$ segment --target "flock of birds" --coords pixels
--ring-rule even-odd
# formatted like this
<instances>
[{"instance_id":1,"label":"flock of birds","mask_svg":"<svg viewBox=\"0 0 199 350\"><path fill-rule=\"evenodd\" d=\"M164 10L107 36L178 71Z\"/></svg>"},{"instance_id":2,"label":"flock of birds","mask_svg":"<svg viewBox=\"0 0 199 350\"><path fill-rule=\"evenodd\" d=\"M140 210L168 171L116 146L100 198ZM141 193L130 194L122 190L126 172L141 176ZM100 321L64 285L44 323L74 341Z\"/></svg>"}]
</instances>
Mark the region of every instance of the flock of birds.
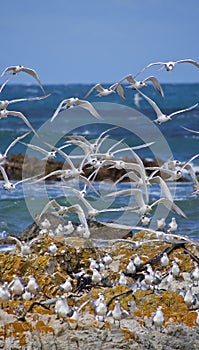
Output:
<instances>
[{"instance_id":1,"label":"flock of birds","mask_svg":"<svg viewBox=\"0 0 199 350\"><path fill-rule=\"evenodd\" d=\"M174 203L172 195L169 189L168 182L175 181L182 177L184 171L188 171L193 182L193 195L199 195L199 183L191 163L199 154L195 155L183 163L177 160L169 160L157 167L145 168L142 160L135 151L150 146L153 142L133 147L119 147L124 140L122 139L109 146L105 153L101 151L102 147L109 138L112 130L118 126L110 128L102 132L96 140L91 142L81 135L73 135L59 148L42 140L37 132L32 126L28 120L21 112L8 110L7 107L11 104L24 101L46 99L51 94L46 94L44 89L36 72L32 69L21 66L12 66L5 69L0 76L9 75L0 88L0 93L13 76L23 72L32 76L40 87L43 93L41 97L24 98L20 99L0 101L0 119L15 116L21 118L26 124L30 130L10 143L5 152L0 154L0 170L4 180L3 189L10 191L17 188L20 183L25 182L33 185L45 180L54 175L59 176L62 181L60 186L66 193L71 190L76 199L76 203L69 206L60 205L55 199L50 200L40 213L38 221L41 228L40 235L29 242L22 242L16 237L8 236L20 246L21 254L26 256L31 254L31 245L46 233L52 236L72 234L75 229L71 221L68 221L67 228L60 227L57 232L50 230L50 225L43 219L43 215L51 208L60 216L67 216L71 213L77 214L80 223L78 229L82 236L89 239L90 235L88 220L95 220L102 212L119 212L128 211L136 213L140 219L141 226L131 226L114 223L99 222L112 228L131 229L147 229L150 223L151 218L150 214L154 207L161 204L176 214L186 218L186 214ZM12 183L9 179L4 167L8 153L17 141L43 154L45 160L54 159L58 153L67 164L69 168L56 170L45 176L41 174ZM159 66L171 72L178 63L189 63L199 68L199 62L189 59L172 62L160 62L150 63L134 76L130 75L125 76L118 82L105 89L99 83L93 86L83 98L87 98L94 90L98 92L97 96L107 96L116 92L125 100L125 93L123 82L127 81L130 85L125 87L135 89L151 106L158 117L154 121L159 124L169 121L175 115L189 111L197 107L198 103L185 109L178 110L168 115L164 114L153 100L139 90L143 87L146 87L148 82L152 83L157 92L164 96L163 90L159 82L154 76L150 76L141 81L134 80L138 75L153 66ZM102 199L107 205L105 209L98 209L92 206L87 197L88 191L93 191L96 198L102 198L101 193L94 187L94 181L101 167L124 169L126 173L113 185L115 186L127 176L131 187L125 190L115 191L110 190ZM19 296L25 300L31 299L39 293L39 286L32 275L25 287L18 276L14 276L11 283L5 282L0 287L0 302L6 302L12 297ZM128 311L121 308L120 301L116 299L114 309L108 311L102 292L92 303L97 319L102 320L111 315L115 321L120 321L123 314L128 315ZM185 237L175 234L178 226L174 216L166 229L166 217L157 219L157 228L155 232L158 240L172 241L176 239L183 242L192 241ZM78 106L87 110L97 119L103 118L88 100L72 97L61 101L51 118L52 123L61 110ZM80 308L70 309L65 296L60 296L51 302L55 304L55 313L62 317L72 317L77 320ZM161 283L161 276L155 273L152 268L148 265L144 280L135 288L154 288ZM109 206L111 199L117 197L132 196L135 200L135 206L113 208ZM91 280L95 284L101 282L100 264L92 259L90 268L92 272ZM151 204L148 187L158 183L161 189L162 197ZM162 326L164 322L164 317L160 306L152 319L157 328ZM126 269L126 273L134 273L140 263L138 255L134 260L130 260ZM23 141L30 133L34 133L43 145L42 147ZM174 261L167 283L179 275L180 271L176 261ZM190 287L183 297L188 306L195 303ZM191 280L199 284L199 266L197 265L190 276ZM64 293L72 291L72 286L68 279L59 287ZM76 179L84 184L82 190L70 186L68 181ZM132 155L133 161L126 162L116 155L128 152ZM64 152L70 145L80 151L78 155L74 156ZM106 268L112 261L111 256L106 256L101 262L102 268ZM126 276L122 270L117 284L126 284ZM168 265L168 257L165 252L161 260L162 267ZM89 167L92 171L88 178L84 176L83 167ZM56 244L49 247L49 253L56 254ZM77 168L73 162L73 158L82 160ZM199 133L199 132L186 128L190 132ZM196 322L199 324L199 315ZM85 275L85 270L80 272ZM146 173L150 170L151 174Z\"/></svg>"}]
</instances>

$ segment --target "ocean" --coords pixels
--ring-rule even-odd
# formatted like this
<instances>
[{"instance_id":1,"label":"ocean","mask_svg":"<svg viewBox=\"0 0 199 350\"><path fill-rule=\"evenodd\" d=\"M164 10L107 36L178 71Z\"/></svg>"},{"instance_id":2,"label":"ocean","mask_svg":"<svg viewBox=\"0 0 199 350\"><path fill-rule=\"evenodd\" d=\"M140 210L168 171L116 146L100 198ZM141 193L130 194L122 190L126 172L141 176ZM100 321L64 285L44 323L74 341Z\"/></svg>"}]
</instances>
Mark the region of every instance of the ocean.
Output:
<instances>
[{"instance_id":1,"label":"ocean","mask_svg":"<svg viewBox=\"0 0 199 350\"><path fill-rule=\"evenodd\" d=\"M147 142L155 142L154 146L136 151L140 157L150 159L156 158L165 161L171 158L185 162L199 152L199 134L191 133L182 127L199 130L199 106L188 112L174 116L172 120L160 125L155 124L156 115L148 102L138 95L137 91L130 89L125 89L126 101L123 101L117 92L106 97L98 97L94 91L87 99L99 111L103 118L99 121L82 108L76 107L60 113L53 123L49 121L58 105L64 98L77 97L82 99L92 86L91 84L69 84L67 85L50 85L44 86L45 92L51 94L48 98L38 101L31 101L21 102L9 105L8 110L19 111L25 115L36 130L41 130L41 134L52 144L62 145L67 139L66 135L82 135L89 140L95 140L101 133L109 128L118 126L107 133L111 140L109 146L118 141L127 146L134 146ZM33 221L33 216L42 210L47 197L51 199L55 199L60 203L74 203L78 200L71 191L65 199L62 189L54 187L55 183L49 181L44 188L38 182L35 186L28 185L28 190L24 190L23 185L19 185L15 191L8 192L3 189L1 180L0 187L0 232L18 235ZM189 173L182 174L187 178L188 182L169 182L168 186L174 195L174 202L186 213L187 219L172 212L168 213L167 219L167 225L175 215L178 225L177 233L190 236L192 238L199 239L199 197L191 195L193 189ZM151 85L141 90L157 103L164 113L169 114L177 110L189 107L199 102L199 84L162 84L165 98L160 97ZM10 116L0 120L0 150L2 154L8 145L18 136L29 130L21 118ZM1 100L9 100L28 97L41 96L41 89L35 85L23 85L7 84L1 94ZM130 212L117 214L113 212L105 212L97 218L101 221L114 221L131 225L140 225L139 218ZM116 197L112 202L104 200L99 203L99 199L90 190L88 196L93 206L98 205L98 208L117 207L129 205L129 197ZM100 192L109 193L112 189L119 190L128 188L129 183L119 183L116 187L108 181L93 184ZM149 190L150 203L156 201L161 195L159 184L153 184ZM8 152L16 154L27 152L25 145L18 143ZM156 229L156 219L161 216L161 211L151 215L151 227ZM199 156L191 163L195 171L199 172ZM125 153L118 153L117 157L124 157L131 158L133 154ZM37 151L33 156L43 157ZM107 143L101 148L106 152ZM29 135L28 140L32 141Z\"/></svg>"}]
</instances>

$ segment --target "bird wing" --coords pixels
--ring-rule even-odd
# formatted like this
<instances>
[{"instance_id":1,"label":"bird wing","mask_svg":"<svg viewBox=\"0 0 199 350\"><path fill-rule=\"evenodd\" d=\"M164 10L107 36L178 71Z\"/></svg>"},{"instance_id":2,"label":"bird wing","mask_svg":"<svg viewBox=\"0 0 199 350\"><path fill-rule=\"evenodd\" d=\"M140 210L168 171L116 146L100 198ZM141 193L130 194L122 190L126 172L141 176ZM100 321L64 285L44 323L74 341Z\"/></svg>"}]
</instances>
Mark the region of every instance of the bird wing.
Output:
<instances>
[{"instance_id":1,"label":"bird wing","mask_svg":"<svg viewBox=\"0 0 199 350\"><path fill-rule=\"evenodd\" d=\"M143 93L138 89L136 87L136 89L148 102L152 107L156 113L157 115L157 117L163 116L161 115L163 114L155 102Z\"/></svg>"},{"instance_id":2,"label":"bird wing","mask_svg":"<svg viewBox=\"0 0 199 350\"><path fill-rule=\"evenodd\" d=\"M66 159L70 166L72 170L76 170L76 169L73 163L70 158L66 153L62 151L63 150L52 145L47 142L44 142L43 140L44 145L45 144L49 147L54 150L58 153L65 159Z\"/></svg>"},{"instance_id":3,"label":"bird wing","mask_svg":"<svg viewBox=\"0 0 199 350\"><path fill-rule=\"evenodd\" d=\"M40 222L40 220L45 212L46 212L49 207L58 208L56 209L61 209L61 207L54 199L50 201L44 206L44 207L39 216L38 221L38 225Z\"/></svg>"},{"instance_id":4,"label":"bird wing","mask_svg":"<svg viewBox=\"0 0 199 350\"><path fill-rule=\"evenodd\" d=\"M161 203L164 205L170 210L185 218L187 218L187 217L183 211L172 201L171 201L167 198L160 198L151 205L152 207Z\"/></svg>"},{"instance_id":5,"label":"bird wing","mask_svg":"<svg viewBox=\"0 0 199 350\"><path fill-rule=\"evenodd\" d=\"M90 233L87 222L84 212L82 208L79 204L74 204L76 205L73 205L69 207L68 206L68 211L75 212L76 212L81 223L84 227L89 236L90 236Z\"/></svg>"},{"instance_id":6,"label":"bird wing","mask_svg":"<svg viewBox=\"0 0 199 350\"><path fill-rule=\"evenodd\" d=\"M151 81L153 84L156 90L164 97L164 93L162 88L159 82L154 76L151 76L143 80L144 82Z\"/></svg>"},{"instance_id":7,"label":"bird wing","mask_svg":"<svg viewBox=\"0 0 199 350\"><path fill-rule=\"evenodd\" d=\"M26 101L28 101L41 100L46 98L50 96L52 94L50 93L48 94L46 94L42 96L36 97L24 98L11 100L10 99L9 104L14 103Z\"/></svg>"},{"instance_id":8,"label":"bird wing","mask_svg":"<svg viewBox=\"0 0 199 350\"><path fill-rule=\"evenodd\" d=\"M36 80L43 92L45 95L45 92L40 80L38 75L35 70L25 67L21 67L23 68L21 70L26 73L29 74Z\"/></svg>"},{"instance_id":9,"label":"bird wing","mask_svg":"<svg viewBox=\"0 0 199 350\"><path fill-rule=\"evenodd\" d=\"M4 154L5 158L7 155L7 154L12 147L19 141L28 135L30 132L28 132L24 134L23 135L16 138L7 148Z\"/></svg>"},{"instance_id":10,"label":"bird wing","mask_svg":"<svg viewBox=\"0 0 199 350\"><path fill-rule=\"evenodd\" d=\"M196 103L196 104L190 107L185 109L179 110L170 114L169 117L171 117L180 113L181 113L192 110L193 109L197 107L198 105L198 103Z\"/></svg>"},{"instance_id":11,"label":"bird wing","mask_svg":"<svg viewBox=\"0 0 199 350\"><path fill-rule=\"evenodd\" d=\"M6 172L3 166L0 165L0 170L4 179L5 183L9 183L9 180Z\"/></svg>"},{"instance_id":12,"label":"bird wing","mask_svg":"<svg viewBox=\"0 0 199 350\"><path fill-rule=\"evenodd\" d=\"M31 144L27 144L27 143L21 141L20 143L32 149L40 152L47 156L49 155L49 152L42 148L36 145Z\"/></svg>"},{"instance_id":13,"label":"bird wing","mask_svg":"<svg viewBox=\"0 0 199 350\"><path fill-rule=\"evenodd\" d=\"M116 89L120 97L125 101L126 101L126 98L123 87L119 84L118 83Z\"/></svg>"},{"instance_id":14,"label":"bird wing","mask_svg":"<svg viewBox=\"0 0 199 350\"><path fill-rule=\"evenodd\" d=\"M89 111L92 115L98 119L102 119L102 118L90 102L83 100L79 100L79 98L76 102L76 104Z\"/></svg>"},{"instance_id":15,"label":"bird wing","mask_svg":"<svg viewBox=\"0 0 199 350\"><path fill-rule=\"evenodd\" d=\"M38 134L37 133L32 126L28 120L21 112L15 111L7 111L8 113L8 115L10 115L18 117L22 119L26 124L33 132L38 138Z\"/></svg>"},{"instance_id":16,"label":"bird wing","mask_svg":"<svg viewBox=\"0 0 199 350\"><path fill-rule=\"evenodd\" d=\"M6 79L4 83L1 85L0 89L0 93L1 93L3 89L8 82L11 78L11 75L10 77Z\"/></svg>"},{"instance_id":17,"label":"bird wing","mask_svg":"<svg viewBox=\"0 0 199 350\"><path fill-rule=\"evenodd\" d=\"M165 181L159 176L154 176L156 177L153 177L149 180L151 184L152 183L156 183L160 185L161 189L167 199L168 198L171 202L173 199L173 198L169 189Z\"/></svg>"},{"instance_id":18,"label":"bird wing","mask_svg":"<svg viewBox=\"0 0 199 350\"><path fill-rule=\"evenodd\" d=\"M7 66L1 74L1 78L2 77L4 76L6 72L12 71L17 67L15 66L9 66L8 68Z\"/></svg>"},{"instance_id":19,"label":"bird wing","mask_svg":"<svg viewBox=\"0 0 199 350\"><path fill-rule=\"evenodd\" d=\"M126 80L132 84L135 84L137 82L132 78L134 77L130 74L128 75L127 75L120 80L118 84L122 84L121 83Z\"/></svg>"},{"instance_id":20,"label":"bird wing","mask_svg":"<svg viewBox=\"0 0 199 350\"><path fill-rule=\"evenodd\" d=\"M64 104L68 102L68 99L65 99L61 101L54 113L53 116L52 116L50 121L52 122L56 117L62 108Z\"/></svg>"},{"instance_id":21,"label":"bird wing","mask_svg":"<svg viewBox=\"0 0 199 350\"><path fill-rule=\"evenodd\" d=\"M185 127L181 127L184 129L193 133L199 134L199 131L193 130Z\"/></svg>"},{"instance_id":22,"label":"bird wing","mask_svg":"<svg viewBox=\"0 0 199 350\"><path fill-rule=\"evenodd\" d=\"M155 63L151 63L146 66L139 71L138 72L134 77L134 78L138 76L140 74L145 70L153 66L158 65L163 65L161 66L165 65L165 62L153 62Z\"/></svg>"},{"instance_id":23,"label":"bird wing","mask_svg":"<svg viewBox=\"0 0 199 350\"><path fill-rule=\"evenodd\" d=\"M10 236L10 235L6 238L14 240L20 247L21 248L22 248L22 244L20 240L17 238L13 236Z\"/></svg>"},{"instance_id":24,"label":"bird wing","mask_svg":"<svg viewBox=\"0 0 199 350\"><path fill-rule=\"evenodd\" d=\"M183 60L179 60L174 63L190 63L194 65L198 68L199 68L199 63L191 59L181 59Z\"/></svg>"},{"instance_id":25,"label":"bird wing","mask_svg":"<svg viewBox=\"0 0 199 350\"><path fill-rule=\"evenodd\" d=\"M88 91L84 97L85 98L87 98L93 91L94 90L96 89L97 91L102 92L104 91L104 88L99 84L94 85L89 91Z\"/></svg>"}]
</instances>

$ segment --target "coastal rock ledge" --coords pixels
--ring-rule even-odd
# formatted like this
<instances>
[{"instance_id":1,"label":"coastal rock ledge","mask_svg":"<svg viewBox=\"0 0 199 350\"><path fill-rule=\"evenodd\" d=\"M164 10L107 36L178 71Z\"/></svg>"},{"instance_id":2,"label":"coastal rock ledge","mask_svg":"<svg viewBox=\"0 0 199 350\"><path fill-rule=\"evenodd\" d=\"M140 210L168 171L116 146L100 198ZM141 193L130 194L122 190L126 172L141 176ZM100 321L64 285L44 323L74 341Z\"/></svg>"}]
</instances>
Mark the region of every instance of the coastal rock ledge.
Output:
<instances>
[{"instance_id":1,"label":"coastal rock ledge","mask_svg":"<svg viewBox=\"0 0 199 350\"><path fill-rule=\"evenodd\" d=\"M199 349L199 327L196 321L199 304L198 300L194 303L188 305L184 299L184 294L191 284L195 296L199 298L199 290L198 283L193 283L190 274L199 260L199 254L198 245L191 241L176 240L172 241L157 240L154 233L144 230L124 239L111 239L100 247L92 238L88 239L72 236L50 236L46 233L41 235L31 246L31 252L27 255L23 255L19 244L13 244L13 250L0 252L0 276L1 286L5 282L11 283L16 274L26 287L30 275L35 277L40 289L30 300L24 300L20 297L11 295L10 301L1 302L0 315L0 349L15 350L67 350L85 349L89 350L100 349L104 350L121 349L146 350L188 350ZM114 320L110 312L103 321L96 318L96 311L93 307L93 303L98 298L99 293L103 293L108 312L114 309L115 300L120 300L121 307L127 312L120 322ZM98 263L108 253L112 258L112 262L104 270L100 271L103 277L99 283L92 282L92 272L90 258L95 259ZM79 319L72 318L70 313L65 317L55 314L55 302L59 296L65 296L70 309L79 308ZM155 272L160 271L162 278L161 282L152 286L138 287L139 281L143 281L147 265L150 264ZM130 258L135 258L138 253L142 263L137 267L136 273L127 273L126 268ZM160 305L164 316L164 323L158 328L153 322L153 316ZM174 259L178 264L180 271L179 275L170 282L167 278ZM59 287L67 278L71 278L72 290L65 293ZM161 258L166 251L170 262L165 266L161 265ZM118 283L121 271L125 273L126 283ZM54 242L58 250L53 252L48 249ZM81 269L85 271L83 277L76 278Z\"/></svg>"}]
</instances>

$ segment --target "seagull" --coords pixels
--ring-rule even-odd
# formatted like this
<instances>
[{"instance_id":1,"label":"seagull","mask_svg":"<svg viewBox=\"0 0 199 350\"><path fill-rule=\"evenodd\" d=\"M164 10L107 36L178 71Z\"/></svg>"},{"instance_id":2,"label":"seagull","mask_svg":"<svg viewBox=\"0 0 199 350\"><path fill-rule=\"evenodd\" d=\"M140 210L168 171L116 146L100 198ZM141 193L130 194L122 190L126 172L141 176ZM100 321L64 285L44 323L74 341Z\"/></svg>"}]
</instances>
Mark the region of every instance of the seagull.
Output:
<instances>
[{"instance_id":1,"label":"seagull","mask_svg":"<svg viewBox=\"0 0 199 350\"><path fill-rule=\"evenodd\" d=\"M116 92L115 90L117 90L118 93L123 100L127 100L126 99L123 88L122 87L119 83L116 83L107 88L102 87L101 84L97 83L99 84L94 85L87 93L84 97L85 98L89 96L94 90L98 90L96 91L100 92L96 95L100 97L105 96L107 96Z\"/></svg>"},{"instance_id":2,"label":"seagull","mask_svg":"<svg viewBox=\"0 0 199 350\"><path fill-rule=\"evenodd\" d=\"M120 276L119 281L118 280L118 285L127 285L127 277L126 277L124 272L122 271L119 272Z\"/></svg>"},{"instance_id":3,"label":"seagull","mask_svg":"<svg viewBox=\"0 0 199 350\"><path fill-rule=\"evenodd\" d=\"M164 252L160 260L161 265L164 267L165 267L169 264L169 260L168 256L166 252Z\"/></svg>"},{"instance_id":4,"label":"seagull","mask_svg":"<svg viewBox=\"0 0 199 350\"><path fill-rule=\"evenodd\" d=\"M65 282L59 285L59 286L62 292L63 291L65 293L73 291L72 290L72 285L70 281L70 278L66 278Z\"/></svg>"},{"instance_id":5,"label":"seagull","mask_svg":"<svg viewBox=\"0 0 199 350\"><path fill-rule=\"evenodd\" d=\"M0 119L3 119L8 117L9 115L21 118L25 123L33 132L38 138L38 134L37 133L32 126L28 120L21 112L15 111L9 111L6 109L2 109L4 110L0 110Z\"/></svg>"},{"instance_id":6,"label":"seagull","mask_svg":"<svg viewBox=\"0 0 199 350\"><path fill-rule=\"evenodd\" d=\"M32 76L37 82L44 94L45 94L45 92L40 80L38 76L38 75L35 70L25 67L21 65L18 65L14 66L10 66L6 68L5 69L1 74L1 78L2 77L8 72L10 76L7 80L6 83L10 80L11 77L21 72L24 72ZM2 88L1 89L2 91Z\"/></svg>"},{"instance_id":7,"label":"seagull","mask_svg":"<svg viewBox=\"0 0 199 350\"><path fill-rule=\"evenodd\" d=\"M172 274L174 277L178 277L180 273L180 269L179 266L175 260L173 262L172 260L172 265L171 270Z\"/></svg>"},{"instance_id":8,"label":"seagull","mask_svg":"<svg viewBox=\"0 0 199 350\"><path fill-rule=\"evenodd\" d=\"M129 258L129 262L126 267L126 273L129 274L134 274L136 271L136 267L132 258Z\"/></svg>"},{"instance_id":9,"label":"seagull","mask_svg":"<svg viewBox=\"0 0 199 350\"><path fill-rule=\"evenodd\" d=\"M143 72L145 70L153 66L158 65L163 66L161 67L162 69L165 68L167 72L168 71L172 71L176 65L176 64L181 63L190 63L194 65L198 68L199 68L199 63L194 60L190 59L182 59L180 60L175 61L161 62L162 61L158 62L151 63L146 66L137 73L136 76Z\"/></svg>"},{"instance_id":10,"label":"seagull","mask_svg":"<svg viewBox=\"0 0 199 350\"><path fill-rule=\"evenodd\" d=\"M169 228L167 232L170 233L171 232L175 232L176 231L178 226L175 218L176 217L172 217L171 222L168 224Z\"/></svg>"},{"instance_id":11,"label":"seagull","mask_svg":"<svg viewBox=\"0 0 199 350\"><path fill-rule=\"evenodd\" d=\"M143 226L148 226L150 223L151 218L145 215L144 214L141 218L141 222Z\"/></svg>"},{"instance_id":12,"label":"seagull","mask_svg":"<svg viewBox=\"0 0 199 350\"><path fill-rule=\"evenodd\" d=\"M57 151L55 150L48 151L41 147L33 144L28 144L24 142L21 141L19 142L27 147L37 151L45 155L46 156L42 159L44 160L48 160L55 159L56 157L56 155ZM63 149L69 146L70 145L63 145L58 148L58 149L62 150Z\"/></svg>"},{"instance_id":13,"label":"seagull","mask_svg":"<svg viewBox=\"0 0 199 350\"><path fill-rule=\"evenodd\" d=\"M110 265L112 263L113 259L109 253L108 252L105 254L106 255L102 257L102 261L105 265L106 266Z\"/></svg>"},{"instance_id":14,"label":"seagull","mask_svg":"<svg viewBox=\"0 0 199 350\"><path fill-rule=\"evenodd\" d=\"M189 307L193 305L194 303L194 296L191 289L192 289L192 285L191 284L188 288L188 289L184 296L184 300L185 304Z\"/></svg>"},{"instance_id":15,"label":"seagull","mask_svg":"<svg viewBox=\"0 0 199 350\"><path fill-rule=\"evenodd\" d=\"M50 96L52 94L48 94L41 96L37 97L23 98L19 99L7 100L0 100L0 110L2 110L6 109L9 105L14 103L28 101L41 100L46 98Z\"/></svg>"},{"instance_id":16,"label":"seagull","mask_svg":"<svg viewBox=\"0 0 199 350\"><path fill-rule=\"evenodd\" d=\"M163 218L157 219L157 229L160 230L164 230L166 224L164 216Z\"/></svg>"},{"instance_id":17,"label":"seagull","mask_svg":"<svg viewBox=\"0 0 199 350\"><path fill-rule=\"evenodd\" d=\"M14 240L16 243L20 248L21 254L23 255L27 255L31 254L31 248L32 244L41 239L41 237L36 237L29 241L30 242L20 241L17 237L11 236L9 234L8 239Z\"/></svg>"},{"instance_id":18,"label":"seagull","mask_svg":"<svg viewBox=\"0 0 199 350\"><path fill-rule=\"evenodd\" d=\"M115 302L114 308L108 312L107 317L111 315L112 315L114 322L115 324L115 321L118 321L120 326L120 322L123 316L126 315L124 316L129 316L129 314L125 309L121 308L121 305L120 300L116 299Z\"/></svg>"},{"instance_id":19,"label":"seagull","mask_svg":"<svg viewBox=\"0 0 199 350\"><path fill-rule=\"evenodd\" d=\"M135 88L139 89L147 86L146 82L151 81L155 89L164 97L164 93L160 84L158 80L153 76L148 77L146 78L142 81L136 81L131 74L128 75L121 79L119 83L121 83L125 80L132 84L126 87L129 88Z\"/></svg>"},{"instance_id":20,"label":"seagull","mask_svg":"<svg viewBox=\"0 0 199 350\"><path fill-rule=\"evenodd\" d=\"M33 179L38 176L39 175L37 175L33 177L27 178L20 180L19 181L15 183L11 183L8 178L7 174L3 166L2 167L2 163L0 163L0 170L2 174L3 178L5 182L3 185L3 188L8 191L15 190L16 190L16 186L17 186L21 183L26 182L32 179Z\"/></svg>"},{"instance_id":21,"label":"seagull","mask_svg":"<svg viewBox=\"0 0 199 350\"><path fill-rule=\"evenodd\" d=\"M96 315L96 320L101 321L105 321L105 320L107 313L108 310L107 307L105 300L102 298L101 298L98 304L95 309Z\"/></svg>"},{"instance_id":22,"label":"seagull","mask_svg":"<svg viewBox=\"0 0 199 350\"><path fill-rule=\"evenodd\" d=\"M92 282L95 284L99 284L101 282L102 278L102 276L96 268L95 268L93 269L92 270Z\"/></svg>"},{"instance_id":23,"label":"seagull","mask_svg":"<svg viewBox=\"0 0 199 350\"><path fill-rule=\"evenodd\" d=\"M61 101L50 120L52 123L57 116L59 112L63 109L67 109L71 108L75 106L79 106L89 111L94 117L98 119L103 119L95 109L91 103L85 100L80 100L79 98L71 97L72 98L65 99Z\"/></svg>"},{"instance_id":24,"label":"seagull","mask_svg":"<svg viewBox=\"0 0 199 350\"><path fill-rule=\"evenodd\" d=\"M157 116L157 119L153 121L159 124L160 124L164 123L170 120L172 120L172 116L189 111L197 107L198 105L198 103L197 103L194 105L185 109L179 110L170 114L171 115L167 115L163 113L162 112L154 101L144 94L138 89L136 89L148 102L151 105L155 112Z\"/></svg>"},{"instance_id":25,"label":"seagull","mask_svg":"<svg viewBox=\"0 0 199 350\"><path fill-rule=\"evenodd\" d=\"M26 137L26 136L31 133L29 132L26 133L14 139L9 145L3 154L1 152L0 155L0 164L3 164L7 157L7 155L9 151L13 146L14 148L14 145L22 139Z\"/></svg>"},{"instance_id":26,"label":"seagull","mask_svg":"<svg viewBox=\"0 0 199 350\"><path fill-rule=\"evenodd\" d=\"M38 294L40 291L40 289L38 283L37 284L36 280L34 276L29 276L29 280L27 285L26 287L27 291L34 295Z\"/></svg>"},{"instance_id":27,"label":"seagull","mask_svg":"<svg viewBox=\"0 0 199 350\"><path fill-rule=\"evenodd\" d=\"M199 265L196 265L194 269L194 270L191 271L190 276L190 277L194 284L195 284L195 281L197 286L199 283Z\"/></svg>"},{"instance_id":28,"label":"seagull","mask_svg":"<svg viewBox=\"0 0 199 350\"><path fill-rule=\"evenodd\" d=\"M157 327L161 328L164 323L164 316L162 312L162 307L160 306L159 305L154 316L153 317L153 323L155 326L155 327L159 328Z\"/></svg>"},{"instance_id":29,"label":"seagull","mask_svg":"<svg viewBox=\"0 0 199 350\"><path fill-rule=\"evenodd\" d=\"M18 276L14 275L14 277L12 281L11 281L9 285L9 289L11 290L12 294L13 297L18 296L22 296L22 295L24 292L25 288L23 284Z\"/></svg>"},{"instance_id":30,"label":"seagull","mask_svg":"<svg viewBox=\"0 0 199 350\"><path fill-rule=\"evenodd\" d=\"M142 262L138 254L136 253L134 258L133 261L136 268L139 268L142 264Z\"/></svg>"},{"instance_id":31,"label":"seagull","mask_svg":"<svg viewBox=\"0 0 199 350\"><path fill-rule=\"evenodd\" d=\"M78 216L79 219L81 223L84 227L85 229L84 238L86 238L90 237L90 233L85 215L83 210L79 204L72 205L68 207L66 206L62 206L57 203L56 200L50 200L43 209L39 217L39 218L38 222L42 216L47 210L50 207L54 207L52 208L58 209L58 215L62 215L61 216L68 214L70 212L75 212Z\"/></svg>"},{"instance_id":32,"label":"seagull","mask_svg":"<svg viewBox=\"0 0 199 350\"><path fill-rule=\"evenodd\" d=\"M2 285L0 285L0 300L2 304L8 302L10 299L11 295L9 291L8 282L4 282L4 284Z\"/></svg>"},{"instance_id":33,"label":"seagull","mask_svg":"<svg viewBox=\"0 0 199 350\"><path fill-rule=\"evenodd\" d=\"M56 301L55 305L54 310L58 317L68 317L70 315L70 311L71 311L66 298L65 296L61 296L61 297L59 296Z\"/></svg>"}]
</instances>

